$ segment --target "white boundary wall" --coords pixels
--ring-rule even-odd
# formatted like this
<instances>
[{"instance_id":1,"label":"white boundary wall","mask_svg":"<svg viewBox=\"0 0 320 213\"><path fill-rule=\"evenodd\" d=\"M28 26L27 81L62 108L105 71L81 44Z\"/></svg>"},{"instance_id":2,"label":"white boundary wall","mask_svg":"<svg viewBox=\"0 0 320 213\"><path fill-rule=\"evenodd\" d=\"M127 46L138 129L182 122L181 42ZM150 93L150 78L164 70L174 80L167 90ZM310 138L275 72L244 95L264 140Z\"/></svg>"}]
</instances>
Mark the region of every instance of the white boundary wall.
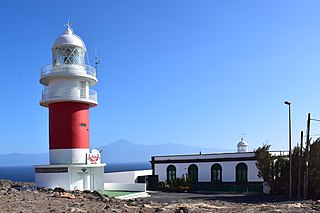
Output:
<instances>
[{"instance_id":1,"label":"white boundary wall","mask_svg":"<svg viewBox=\"0 0 320 213\"><path fill-rule=\"evenodd\" d=\"M138 176L143 176L152 175L152 170L137 170L135 171L128 171L120 172L104 173L104 182L107 183L129 183L134 184L132 183L137 183L137 180Z\"/></svg>"},{"instance_id":2,"label":"white boundary wall","mask_svg":"<svg viewBox=\"0 0 320 213\"><path fill-rule=\"evenodd\" d=\"M104 183L104 188L105 190L116 191L124 191L141 192L145 192L146 190L146 184L144 183L132 183L134 184L126 183Z\"/></svg>"}]
</instances>

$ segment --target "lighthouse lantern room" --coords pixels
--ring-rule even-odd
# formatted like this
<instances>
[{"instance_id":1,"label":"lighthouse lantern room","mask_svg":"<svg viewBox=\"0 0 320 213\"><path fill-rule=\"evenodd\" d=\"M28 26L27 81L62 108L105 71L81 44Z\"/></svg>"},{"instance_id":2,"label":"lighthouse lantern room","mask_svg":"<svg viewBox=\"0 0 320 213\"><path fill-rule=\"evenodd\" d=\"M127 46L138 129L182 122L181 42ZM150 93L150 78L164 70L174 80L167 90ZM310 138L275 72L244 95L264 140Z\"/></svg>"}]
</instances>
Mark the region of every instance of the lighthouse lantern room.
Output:
<instances>
[{"instance_id":1,"label":"lighthouse lantern room","mask_svg":"<svg viewBox=\"0 0 320 213\"><path fill-rule=\"evenodd\" d=\"M52 64L42 67L41 72L40 83L44 85L40 105L49 109L49 155L50 165L35 166L35 179L36 185L48 188L61 187L70 190L104 190L104 165L100 161L100 152L94 149L90 153L89 136L89 109L98 105L97 98L97 92L89 88L97 84L96 70L85 63L86 51L86 46L82 39L74 33L68 21L64 33L56 39L52 47Z\"/></svg>"}]
</instances>

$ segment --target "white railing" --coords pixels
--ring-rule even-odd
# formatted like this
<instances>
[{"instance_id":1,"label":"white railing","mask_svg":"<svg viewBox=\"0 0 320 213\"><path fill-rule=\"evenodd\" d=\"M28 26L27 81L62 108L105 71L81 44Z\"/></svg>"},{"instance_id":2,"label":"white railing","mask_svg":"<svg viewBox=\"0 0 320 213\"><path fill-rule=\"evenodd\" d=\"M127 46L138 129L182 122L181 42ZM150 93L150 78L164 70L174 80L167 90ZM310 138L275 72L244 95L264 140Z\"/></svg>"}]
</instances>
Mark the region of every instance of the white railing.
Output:
<instances>
[{"instance_id":1,"label":"white railing","mask_svg":"<svg viewBox=\"0 0 320 213\"><path fill-rule=\"evenodd\" d=\"M44 101L52 99L69 99L74 100L89 99L89 100L97 102L97 92L91 89L88 90L83 88L67 87L51 88L45 87L42 92L42 101Z\"/></svg>"},{"instance_id":2,"label":"white railing","mask_svg":"<svg viewBox=\"0 0 320 213\"><path fill-rule=\"evenodd\" d=\"M93 77L94 78L96 78L96 69L88 65L67 64L65 64L52 66L54 65L50 64L48 65L46 65L41 68L41 78L42 78L48 75L61 72L76 74L81 74L82 72Z\"/></svg>"}]
</instances>

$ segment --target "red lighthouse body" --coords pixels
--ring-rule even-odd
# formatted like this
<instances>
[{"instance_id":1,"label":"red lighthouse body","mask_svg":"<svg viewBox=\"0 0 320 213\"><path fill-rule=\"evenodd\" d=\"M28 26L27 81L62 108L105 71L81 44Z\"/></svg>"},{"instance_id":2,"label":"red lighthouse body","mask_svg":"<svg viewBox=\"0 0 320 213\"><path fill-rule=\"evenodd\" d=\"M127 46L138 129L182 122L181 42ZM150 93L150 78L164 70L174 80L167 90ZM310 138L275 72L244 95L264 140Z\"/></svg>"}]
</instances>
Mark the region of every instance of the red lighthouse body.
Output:
<instances>
[{"instance_id":1,"label":"red lighthouse body","mask_svg":"<svg viewBox=\"0 0 320 213\"><path fill-rule=\"evenodd\" d=\"M89 106L88 104L72 102L60 102L58 103L53 103L49 105L49 144L50 150L59 149L74 149L78 148L83 149L89 149Z\"/></svg>"},{"instance_id":2,"label":"red lighthouse body","mask_svg":"<svg viewBox=\"0 0 320 213\"><path fill-rule=\"evenodd\" d=\"M97 93L89 87L96 85L98 81L96 77L96 70L85 63L86 48L85 44L80 37L74 34L69 24L67 24L67 28L65 32L56 39L52 47L52 64L45 66L41 69L40 83L44 85L40 105L49 109L49 143L50 165L44 166L36 166L35 170L36 176L36 185L52 188L56 186L63 186L67 189L94 190L103 190L103 177L105 164L100 164L100 154L96 149L90 153L89 132L89 109L98 105L97 98Z\"/></svg>"}]
</instances>

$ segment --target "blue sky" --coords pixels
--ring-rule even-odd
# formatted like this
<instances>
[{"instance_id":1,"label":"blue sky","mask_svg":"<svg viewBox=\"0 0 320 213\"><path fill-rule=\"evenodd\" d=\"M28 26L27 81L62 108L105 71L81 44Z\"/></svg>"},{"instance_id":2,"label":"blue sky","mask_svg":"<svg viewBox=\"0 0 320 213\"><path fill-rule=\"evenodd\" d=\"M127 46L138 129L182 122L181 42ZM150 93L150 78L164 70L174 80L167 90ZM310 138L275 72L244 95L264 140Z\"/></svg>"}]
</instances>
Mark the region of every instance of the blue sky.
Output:
<instances>
[{"instance_id":1,"label":"blue sky","mask_svg":"<svg viewBox=\"0 0 320 213\"><path fill-rule=\"evenodd\" d=\"M51 46L56 38L65 31L64 25L68 19L73 22L74 32L83 38L86 44L92 66L94 59L94 49L97 48L101 62L98 73L99 83L94 89L98 92L99 106L90 110L91 146L101 146L123 138L138 144L180 143L181 144L228 149L235 149L236 144L244 132L251 150L267 142L272 145L273 150L288 149L288 107L282 103L287 99L292 101L293 145L299 141L300 131L306 129L307 112L311 112L313 118L320 119L320 95L319 91L320 67L320 1L261 1L165 0L149 1L145 0L109 1L58 1L50 2L12 0L3 2L0 8L1 44L2 101L0 115L2 121L0 138L1 144L0 154L16 152L25 153L48 152L48 109L38 106L41 96L42 86L39 82L40 68L45 65L51 63ZM311 133L315 139L320 132L320 122L312 122Z\"/></svg>"}]
</instances>

